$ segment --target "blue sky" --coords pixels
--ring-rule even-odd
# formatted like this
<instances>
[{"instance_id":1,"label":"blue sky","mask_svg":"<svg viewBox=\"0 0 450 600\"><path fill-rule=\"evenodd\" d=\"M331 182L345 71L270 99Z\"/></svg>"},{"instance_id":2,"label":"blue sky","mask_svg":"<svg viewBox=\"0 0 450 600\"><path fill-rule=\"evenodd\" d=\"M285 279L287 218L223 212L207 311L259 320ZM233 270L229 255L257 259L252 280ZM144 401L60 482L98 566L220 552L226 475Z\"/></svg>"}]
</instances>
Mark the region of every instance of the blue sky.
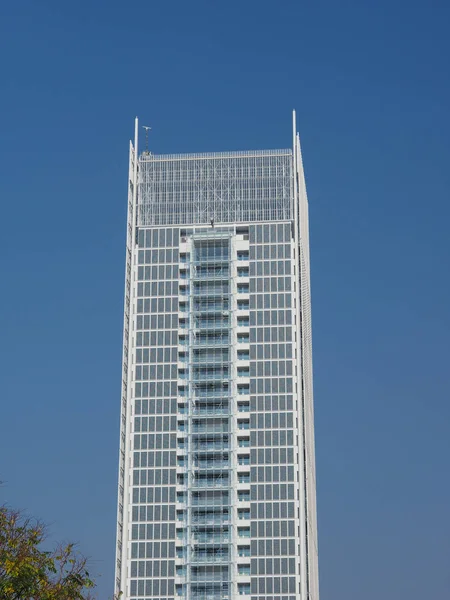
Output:
<instances>
[{"instance_id":1,"label":"blue sky","mask_svg":"<svg viewBox=\"0 0 450 600\"><path fill-rule=\"evenodd\" d=\"M448 597L450 540L448 459L450 450L449 287L450 87L448 74L450 9L445 1L357 0L191 2L18 0L3 5L0 21L1 88L0 101L0 195L2 202L0 269L2 277L0 465L1 499L48 521L55 539L77 540L99 577L99 599L112 594L118 437L128 139L132 136L134 115L153 127L150 146L156 153L282 147L291 145L291 109L297 108L310 202L321 600L412 600Z\"/></svg>"}]
</instances>

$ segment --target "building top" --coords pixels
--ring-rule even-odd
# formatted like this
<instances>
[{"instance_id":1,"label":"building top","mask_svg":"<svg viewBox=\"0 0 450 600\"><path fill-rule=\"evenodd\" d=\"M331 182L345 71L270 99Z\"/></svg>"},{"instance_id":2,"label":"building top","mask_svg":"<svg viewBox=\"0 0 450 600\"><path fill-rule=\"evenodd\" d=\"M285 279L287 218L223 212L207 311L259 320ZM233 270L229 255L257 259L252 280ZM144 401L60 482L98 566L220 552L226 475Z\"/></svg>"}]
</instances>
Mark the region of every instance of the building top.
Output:
<instances>
[{"instance_id":1,"label":"building top","mask_svg":"<svg viewBox=\"0 0 450 600\"><path fill-rule=\"evenodd\" d=\"M138 225L143 227L182 224L209 224L212 220L216 223L241 223L259 221L282 221L292 219L293 177L293 158L291 149L266 150L170 155L155 155L146 151L139 156L137 201L138 207Z\"/></svg>"},{"instance_id":2,"label":"building top","mask_svg":"<svg viewBox=\"0 0 450 600\"><path fill-rule=\"evenodd\" d=\"M206 159L237 158L246 158L250 156L262 156L283 155L292 156L292 149L270 149L268 150L250 150L234 151L214 152L192 153L170 154L155 154L151 152L145 151L140 154L139 159L140 162L148 162L155 161L159 162L164 161L201 160Z\"/></svg>"}]
</instances>

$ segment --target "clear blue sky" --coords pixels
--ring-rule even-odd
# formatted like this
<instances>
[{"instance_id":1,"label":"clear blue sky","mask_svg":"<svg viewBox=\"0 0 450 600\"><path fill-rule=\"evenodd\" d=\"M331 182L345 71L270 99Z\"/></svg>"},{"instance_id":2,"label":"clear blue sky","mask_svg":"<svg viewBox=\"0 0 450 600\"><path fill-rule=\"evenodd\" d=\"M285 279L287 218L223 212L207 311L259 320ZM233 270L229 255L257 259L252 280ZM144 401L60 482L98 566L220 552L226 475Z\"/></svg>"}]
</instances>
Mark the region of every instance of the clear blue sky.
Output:
<instances>
[{"instance_id":1,"label":"clear blue sky","mask_svg":"<svg viewBox=\"0 0 450 600\"><path fill-rule=\"evenodd\" d=\"M290 146L291 108L297 108L310 199L321 592L323 600L415 600L449 598L450 506L449 232L450 168L449 4L443 0L239 1L103 1L18 0L3 3L0 19L0 197L2 201L0 269L1 359L0 478L6 481L0 498L49 521L55 539L78 540L82 551L92 557L92 572L101 574L98 590L101 600L112 594L114 553L128 144L135 114L152 127L151 146L155 152L211 151Z\"/></svg>"}]
</instances>

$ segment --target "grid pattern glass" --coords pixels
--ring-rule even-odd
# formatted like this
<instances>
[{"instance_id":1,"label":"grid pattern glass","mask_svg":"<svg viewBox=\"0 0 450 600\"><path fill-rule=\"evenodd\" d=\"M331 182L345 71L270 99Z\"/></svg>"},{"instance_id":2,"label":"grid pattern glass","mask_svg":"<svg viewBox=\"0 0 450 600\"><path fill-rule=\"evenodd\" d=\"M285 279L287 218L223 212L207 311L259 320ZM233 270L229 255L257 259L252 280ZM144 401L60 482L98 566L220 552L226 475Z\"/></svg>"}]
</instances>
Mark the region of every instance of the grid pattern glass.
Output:
<instances>
[{"instance_id":1,"label":"grid pattern glass","mask_svg":"<svg viewBox=\"0 0 450 600\"><path fill-rule=\"evenodd\" d=\"M218 223L234 223L273 220L286 220L292 218L292 192L292 150L287 150L175 155L144 155L140 160L138 183L138 222L140 226L175 224L208 224L213 220Z\"/></svg>"},{"instance_id":2,"label":"grid pattern glass","mask_svg":"<svg viewBox=\"0 0 450 600\"><path fill-rule=\"evenodd\" d=\"M230 284L231 268L231 230L210 229L196 232L184 237L190 241L190 252L185 256L186 276L179 281L189 292L183 305L187 332L185 350L181 354L180 382L181 414L178 419L185 437L180 438L187 451L181 464L185 469L180 478L183 504L179 507L182 518L178 538L183 544L177 548L183 559L179 569L180 578L176 594L192 600L221 600L229 596L232 552L232 435L232 350L231 346L232 332L232 301Z\"/></svg>"}]
</instances>

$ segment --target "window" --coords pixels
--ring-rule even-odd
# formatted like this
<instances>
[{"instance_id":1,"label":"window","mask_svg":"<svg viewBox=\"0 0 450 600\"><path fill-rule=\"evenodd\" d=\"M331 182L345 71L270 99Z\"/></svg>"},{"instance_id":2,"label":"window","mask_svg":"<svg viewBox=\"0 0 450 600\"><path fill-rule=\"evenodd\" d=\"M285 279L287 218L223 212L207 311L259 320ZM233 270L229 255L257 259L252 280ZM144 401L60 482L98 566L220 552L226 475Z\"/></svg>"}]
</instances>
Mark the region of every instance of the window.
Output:
<instances>
[{"instance_id":1,"label":"window","mask_svg":"<svg viewBox=\"0 0 450 600\"><path fill-rule=\"evenodd\" d=\"M237 276L240 277L248 277L249 275L249 268L247 267L238 267L237 270Z\"/></svg>"},{"instance_id":2,"label":"window","mask_svg":"<svg viewBox=\"0 0 450 600\"><path fill-rule=\"evenodd\" d=\"M180 262L183 263L187 263L189 255L186 253L180 253Z\"/></svg>"},{"instance_id":3,"label":"window","mask_svg":"<svg viewBox=\"0 0 450 600\"><path fill-rule=\"evenodd\" d=\"M248 403L238 403L238 412L242 412L240 413L246 412L250 412L250 407Z\"/></svg>"},{"instance_id":4,"label":"window","mask_svg":"<svg viewBox=\"0 0 450 600\"><path fill-rule=\"evenodd\" d=\"M250 371L249 367L238 367L237 372L238 377L249 377L250 375Z\"/></svg>"},{"instance_id":5,"label":"window","mask_svg":"<svg viewBox=\"0 0 450 600\"><path fill-rule=\"evenodd\" d=\"M237 306L238 310L248 310L249 308L249 301L247 300L238 300L237 302Z\"/></svg>"},{"instance_id":6,"label":"window","mask_svg":"<svg viewBox=\"0 0 450 600\"><path fill-rule=\"evenodd\" d=\"M239 420L238 423L238 429L243 430L248 430L250 427L249 421Z\"/></svg>"},{"instance_id":7,"label":"window","mask_svg":"<svg viewBox=\"0 0 450 600\"><path fill-rule=\"evenodd\" d=\"M237 288L237 292L240 293L249 293L249 284L247 283L238 283Z\"/></svg>"},{"instance_id":8,"label":"window","mask_svg":"<svg viewBox=\"0 0 450 600\"><path fill-rule=\"evenodd\" d=\"M237 338L238 343L248 343L249 341L249 334L247 333L238 333ZM181 338L179 339L181 340ZM181 341L179 342L181 343Z\"/></svg>"},{"instance_id":9,"label":"window","mask_svg":"<svg viewBox=\"0 0 450 600\"><path fill-rule=\"evenodd\" d=\"M238 549L238 555L241 557L246 557L250 556L250 546L239 546Z\"/></svg>"},{"instance_id":10,"label":"window","mask_svg":"<svg viewBox=\"0 0 450 600\"><path fill-rule=\"evenodd\" d=\"M250 575L250 565L246 564L248 565L238 565L238 574L241 575Z\"/></svg>"},{"instance_id":11,"label":"window","mask_svg":"<svg viewBox=\"0 0 450 600\"><path fill-rule=\"evenodd\" d=\"M238 250L237 253L237 258L239 261L248 260L249 258L249 252L245 250Z\"/></svg>"},{"instance_id":12,"label":"window","mask_svg":"<svg viewBox=\"0 0 450 600\"><path fill-rule=\"evenodd\" d=\"M238 476L238 483L250 483L250 477L249 473L239 473ZM244 518L243 516L242 518Z\"/></svg>"},{"instance_id":13,"label":"window","mask_svg":"<svg viewBox=\"0 0 450 600\"><path fill-rule=\"evenodd\" d=\"M249 354L249 350L238 350L237 355L238 360L249 360L250 358Z\"/></svg>"},{"instance_id":14,"label":"window","mask_svg":"<svg viewBox=\"0 0 450 600\"><path fill-rule=\"evenodd\" d=\"M241 447L248 447L250 446L250 442L249 438L238 438L238 446ZM184 448L184 443L183 445ZM182 441L184 442L184 440Z\"/></svg>"},{"instance_id":15,"label":"window","mask_svg":"<svg viewBox=\"0 0 450 600\"><path fill-rule=\"evenodd\" d=\"M250 459L248 455L238 455L238 464L241 465L249 465L250 463ZM183 460L183 465L184 463L184 458Z\"/></svg>"},{"instance_id":16,"label":"window","mask_svg":"<svg viewBox=\"0 0 450 600\"><path fill-rule=\"evenodd\" d=\"M243 327L249 326L249 317L247 316L241 316L237 318L237 326L240 327L245 326Z\"/></svg>"},{"instance_id":17,"label":"window","mask_svg":"<svg viewBox=\"0 0 450 600\"><path fill-rule=\"evenodd\" d=\"M246 595L250 594L250 584L246 583L239 583L238 586L238 591L239 595Z\"/></svg>"},{"instance_id":18,"label":"window","mask_svg":"<svg viewBox=\"0 0 450 600\"><path fill-rule=\"evenodd\" d=\"M250 391L249 385L245 385L238 385L237 389L238 393L238 395L247 395L251 392Z\"/></svg>"},{"instance_id":19,"label":"window","mask_svg":"<svg viewBox=\"0 0 450 600\"><path fill-rule=\"evenodd\" d=\"M250 501L250 492L246 490L239 490L238 493L238 501L242 502L246 502Z\"/></svg>"}]
</instances>

